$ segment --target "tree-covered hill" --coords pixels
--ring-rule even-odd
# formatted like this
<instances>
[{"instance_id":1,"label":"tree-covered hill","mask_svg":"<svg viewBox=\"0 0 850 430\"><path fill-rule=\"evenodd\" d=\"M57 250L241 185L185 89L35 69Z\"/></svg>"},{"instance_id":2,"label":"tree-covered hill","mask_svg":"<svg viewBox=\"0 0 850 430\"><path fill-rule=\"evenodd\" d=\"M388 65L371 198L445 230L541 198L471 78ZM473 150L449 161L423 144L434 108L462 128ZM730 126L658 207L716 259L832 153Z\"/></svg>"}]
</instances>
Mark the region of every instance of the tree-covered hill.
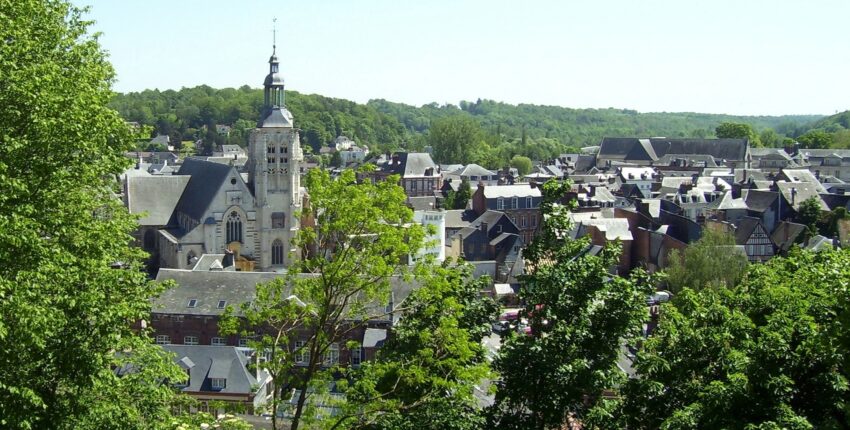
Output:
<instances>
[{"instance_id":1,"label":"tree-covered hill","mask_svg":"<svg viewBox=\"0 0 850 430\"><path fill-rule=\"evenodd\" d=\"M771 129L780 137L796 137L809 129L808 125L823 118L819 116L739 116L693 113L645 113L624 109L580 109L526 104L514 105L487 100L462 101L457 105L428 104L418 107L379 99L360 104L347 100L288 91L285 102L295 117L296 126L302 129L302 142L316 150L340 135L346 135L376 151L382 152L400 149L420 150L429 144L428 133L433 122L456 116L473 118L480 129L474 137L479 155L476 160L493 167L504 165L515 155L539 159L597 144L603 136L713 137L716 126L724 122L747 123L758 132ZM171 135L172 141L201 140L204 144L202 150L208 152L217 144L227 143L245 145L250 131L256 123L262 104L262 90L248 87L217 89L202 85L197 87L163 91L153 90L116 95L111 104L127 120L151 126L154 133ZM229 135L217 134L215 124L232 126Z\"/></svg>"}]
</instances>

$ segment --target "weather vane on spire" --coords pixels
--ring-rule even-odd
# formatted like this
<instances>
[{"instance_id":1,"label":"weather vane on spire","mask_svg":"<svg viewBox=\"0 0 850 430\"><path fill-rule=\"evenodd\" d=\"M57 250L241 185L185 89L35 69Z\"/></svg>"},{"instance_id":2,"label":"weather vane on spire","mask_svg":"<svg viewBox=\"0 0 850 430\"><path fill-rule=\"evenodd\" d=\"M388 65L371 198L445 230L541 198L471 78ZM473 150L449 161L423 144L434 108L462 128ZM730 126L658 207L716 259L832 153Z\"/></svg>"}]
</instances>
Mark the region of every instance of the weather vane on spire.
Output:
<instances>
[{"instance_id":1,"label":"weather vane on spire","mask_svg":"<svg viewBox=\"0 0 850 430\"><path fill-rule=\"evenodd\" d=\"M273 19L273 53L276 49L276 23L277 19L275 16Z\"/></svg>"}]
</instances>

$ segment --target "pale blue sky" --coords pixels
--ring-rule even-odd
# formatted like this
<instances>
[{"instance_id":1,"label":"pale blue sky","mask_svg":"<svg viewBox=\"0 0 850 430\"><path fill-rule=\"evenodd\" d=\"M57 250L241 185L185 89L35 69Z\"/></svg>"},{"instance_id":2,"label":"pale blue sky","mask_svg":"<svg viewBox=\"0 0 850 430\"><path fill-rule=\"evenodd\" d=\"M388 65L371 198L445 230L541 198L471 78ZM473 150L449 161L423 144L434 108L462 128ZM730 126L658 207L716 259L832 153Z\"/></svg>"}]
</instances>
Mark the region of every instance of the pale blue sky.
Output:
<instances>
[{"instance_id":1,"label":"pale blue sky","mask_svg":"<svg viewBox=\"0 0 850 430\"><path fill-rule=\"evenodd\" d=\"M628 108L643 111L686 111L739 114L828 114L850 109L850 1L846 0L639 0L502 1L498 0L275 0L73 0L76 5L92 5L90 18L96 20L95 30L104 32L100 42L108 50L119 77L115 89L123 92L154 88L164 89L205 84L215 87L260 86L267 71L272 35L272 17L278 17L278 52L288 89L365 102L374 97L417 105L430 102L449 103L484 98L513 103L549 104L577 108Z\"/></svg>"}]
</instances>

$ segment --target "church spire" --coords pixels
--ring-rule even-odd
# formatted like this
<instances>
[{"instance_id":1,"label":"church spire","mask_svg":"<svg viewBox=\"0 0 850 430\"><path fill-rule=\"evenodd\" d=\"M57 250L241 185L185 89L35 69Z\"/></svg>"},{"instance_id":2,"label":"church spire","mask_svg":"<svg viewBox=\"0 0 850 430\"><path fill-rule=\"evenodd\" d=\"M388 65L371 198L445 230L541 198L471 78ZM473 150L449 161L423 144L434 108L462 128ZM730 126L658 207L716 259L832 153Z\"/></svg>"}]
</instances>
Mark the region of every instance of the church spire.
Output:
<instances>
[{"instance_id":1,"label":"church spire","mask_svg":"<svg viewBox=\"0 0 850 430\"><path fill-rule=\"evenodd\" d=\"M273 37L273 52L269 60L269 73L265 79L264 86L264 109L267 115L272 109L279 109L284 107L284 80L279 74L279 62L276 53L276 18L274 18Z\"/></svg>"}]
</instances>

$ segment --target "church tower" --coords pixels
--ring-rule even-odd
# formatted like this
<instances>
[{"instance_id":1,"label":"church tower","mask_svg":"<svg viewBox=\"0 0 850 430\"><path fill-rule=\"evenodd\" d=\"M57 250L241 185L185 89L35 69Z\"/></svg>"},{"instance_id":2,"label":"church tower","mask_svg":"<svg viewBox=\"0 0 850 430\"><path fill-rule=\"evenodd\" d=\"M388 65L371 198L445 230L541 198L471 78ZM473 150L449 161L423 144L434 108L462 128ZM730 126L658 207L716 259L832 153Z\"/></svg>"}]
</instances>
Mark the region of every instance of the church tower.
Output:
<instances>
[{"instance_id":1,"label":"church tower","mask_svg":"<svg viewBox=\"0 0 850 430\"><path fill-rule=\"evenodd\" d=\"M296 213L301 210L302 198L300 187L300 163L303 159L298 132L293 126L293 115L285 108L284 81L280 75L278 59L274 49L269 61L269 72L264 81L264 106L256 129L252 131L249 142L249 158L248 162L249 184L254 194L260 242L257 262L260 270L274 270L290 266L290 254L295 248L290 244L300 225Z\"/></svg>"}]
</instances>

